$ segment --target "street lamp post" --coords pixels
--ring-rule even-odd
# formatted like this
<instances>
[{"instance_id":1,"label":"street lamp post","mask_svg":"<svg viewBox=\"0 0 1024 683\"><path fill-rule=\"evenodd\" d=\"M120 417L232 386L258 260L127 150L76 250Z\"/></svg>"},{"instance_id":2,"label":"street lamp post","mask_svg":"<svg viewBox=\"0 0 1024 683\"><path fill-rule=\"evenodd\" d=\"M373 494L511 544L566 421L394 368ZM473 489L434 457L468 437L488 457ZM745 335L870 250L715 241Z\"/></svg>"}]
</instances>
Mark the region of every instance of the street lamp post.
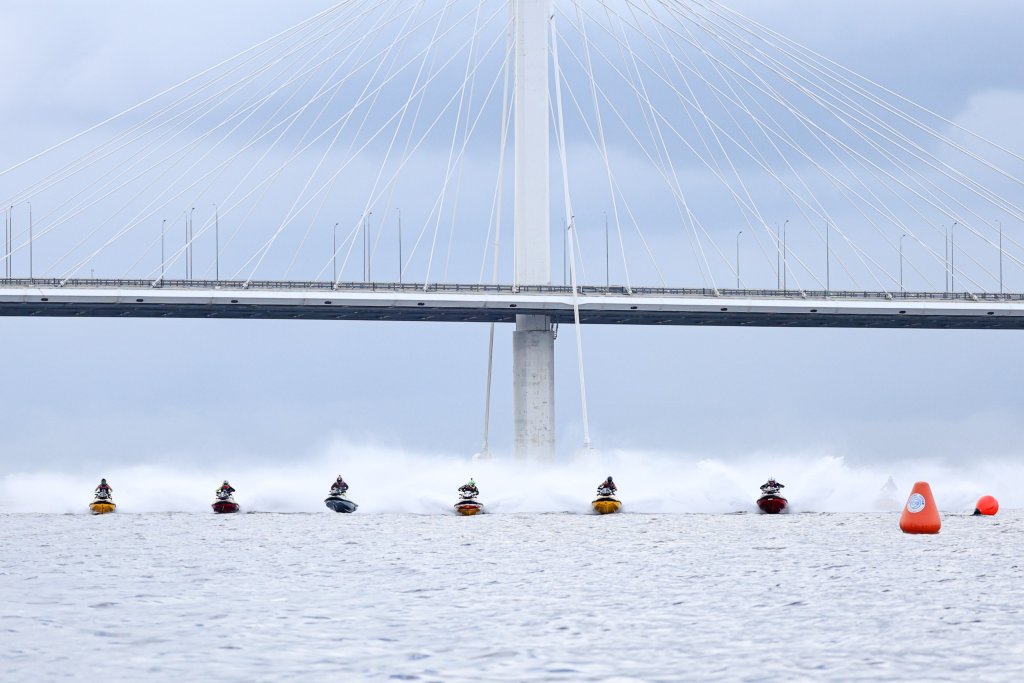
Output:
<instances>
[{"instance_id":1,"label":"street lamp post","mask_svg":"<svg viewBox=\"0 0 1024 683\"><path fill-rule=\"evenodd\" d=\"M563 243L562 247L563 255L563 286L567 286L568 282L568 260L569 256L568 251L568 226L566 220L563 215L563 225L562 229Z\"/></svg>"},{"instance_id":2,"label":"street lamp post","mask_svg":"<svg viewBox=\"0 0 1024 683\"><path fill-rule=\"evenodd\" d=\"M776 241L777 263L776 272L777 270L777 289L781 289L781 280L782 276L781 263L781 259L780 240L781 230L777 226Z\"/></svg>"},{"instance_id":3,"label":"street lamp post","mask_svg":"<svg viewBox=\"0 0 1024 683\"><path fill-rule=\"evenodd\" d=\"M165 275L165 229L167 220L163 219L161 227L161 258L160 279L162 285Z\"/></svg>"},{"instance_id":4,"label":"street lamp post","mask_svg":"<svg viewBox=\"0 0 1024 683\"><path fill-rule=\"evenodd\" d=\"M7 250L6 271L8 278L12 277L13 273L13 212L14 206L12 205L6 210L7 224L7 245L6 243Z\"/></svg>"},{"instance_id":5,"label":"street lamp post","mask_svg":"<svg viewBox=\"0 0 1024 683\"><path fill-rule=\"evenodd\" d=\"M783 291L787 291L787 279L788 263L787 258L788 256L786 242L787 231L786 230L789 220L787 218L783 225L783 230L782 234L783 242L783 250L782 254L783 260L783 272L782 276L783 280Z\"/></svg>"},{"instance_id":6,"label":"street lamp post","mask_svg":"<svg viewBox=\"0 0 1024 683\"><path fill-rule=\"evenodd\" d=\"M33 279L34 275L33 233L33 228L32 205L30 201L25 201L29 209L29 243L30 265L30 279Z\"/></svg>"},{"instance_id":7,"label":"street lamp post","mask_svg":"<svg viewBox=\"0 0 1024 683\"><path fill-rule=\"evenodd\" d=\"M9 279L11 276L11 214L9 210L5 210L5 276Z\"/></svg>"},{"instance_id":8,"label":"street lamp post","mask_svg":"<svg viewBox=\"0 0 1024 683\"><path fill-rule=\"evenodd\" d=\"M193 271L192 264L192 248L193 226L193 215L196 207L192 207L189 213L187 227L186 263L186 279L191 280Z\"/></svg>"},{"instance_id":9,"label":"street lamp post","mask_svg":"<svg viewBox=\"0 0 1024 683\"><path fill-rule=\"evenodd\" d=\"M900 259L899 268L899 281L901 292L905 292L903 281L903 240L906 236L906 234L902 234L899 241L899 255Z\"/></svg>"},{"instance_id":10,"label":"street lamp post","mask_svg":"<svg viewBox=\"0 0 1024 683\"><path fill-rule=\"evenodd\" d=\"M741 289L740 264L740 237L743 233L742 230L737 233L736 242L736 272L737 290Z\"/></svg>"},{"instance_id":11,"label":"street lamp post","mask_svg":"<svg viewBox=\"0 0 1024 683\"><path fill-rule=\"evenodd\" d=\"M11 259L11 254L13 250L13 209L22 204L28 205L29 215L29 244L30 266L29 271L30 279L32 279L34 271L33 238L33 211L31 201L24 201L19 204L13 205L9 208L9 228L10 236L8 250L8 264Z\"/></svg>"},{"instance_id":12,"label":"street lamp post","mask_svg":"<svg viewBox=\"0 0 1024 683\"><path fill-rule=\"evenodd\" d=\"M1000 294L1004 294L1003 279L1003 232L1001 220L996 219L999 226L999 280Z\"/></svg>"},{"instance_id":13,"label":"street lamp post","mask_svg":"<svg viewBox=\"0 0 1024 683\"><path fill-rule=\"evenodd\" d=\"M333 275L332 279L332 283L336 284L338 279L337 270L337 246L336 242L337 236L337 229L339 224L337 221L334 225L332 233L332 247L333 245L332 258L333 266L332 271Z\"/></svg>"},{"instance_id":14,"label":"street lamp post","mask_svg":"<svg viewBox=\"0 0 1024 683\"><path fill-rule=\"evenodd\" d=\"M944 249L945 269L945 278L944 283L945 291L949 292L949 230L947 226L945 229L945 245Z\"/></svg>"},{"instance_id":15,"label":"street lamp post","mask_svg":"<svg viewBox=\"0 0 1024 683\"><path fill-rule=\"evenodd\" d=\"M826 248L826 296L828 296L830 289L830 223L826 218L826 230L825 234Z\"/></svg>"},{"instance_id":16,"label":"street lamp post","mask_svg":"<svg viewBox=\"0 0 1024 683\"><path fill-rule=\"evenodd\" d=\"M399 284L402 284L403 278L403 260L402 229L401 209L397 209L398 219L398 278Z\"/></svg>"},{"instance_id":17,"label":"street lamp post","mask_svg":"<svg viewBox=\"0 0 1024 683\"><path fill-rule=\"evenodd\" d=\"M604 212L605 223L606 251L606 289L610 289L610 253L609 230L607 212Z\"/></svg>"},{"instance_id":18,"label":"street lamp post","mask_svg":"<svg viewBox=\"0 0 1024 683\"><path fill-rule=\"evenodd\" d=\"M367 214L366 225L366 237L367 241L366 256L367 261L366 264L366 278L368 282L372 280L371 268L372 264L372 247L370 235L370 227L371 225L370 220L373 214L372 211Z\"/></svg>"},{"instance_id":19,"label":"street lamp post","mask_svg":"<svg viewBox=\"0 0 1024 683\"><path fill-rule=\"evenodd\" d=\"M955 228L958 222L954 221L951 227L950 234L950 267L951 287L951 291L955 292Z\"/></svg>"},{"instance_id":20,"label":"street lamp post","mask_svg":"<svg viewBox=\"0 0 1024 683\"><path fill-rule=\"evenodd\" d=\"M219 208L217 204L213 204L215 211L215 280L219 283Z\"/></svg>"}]
</instances>

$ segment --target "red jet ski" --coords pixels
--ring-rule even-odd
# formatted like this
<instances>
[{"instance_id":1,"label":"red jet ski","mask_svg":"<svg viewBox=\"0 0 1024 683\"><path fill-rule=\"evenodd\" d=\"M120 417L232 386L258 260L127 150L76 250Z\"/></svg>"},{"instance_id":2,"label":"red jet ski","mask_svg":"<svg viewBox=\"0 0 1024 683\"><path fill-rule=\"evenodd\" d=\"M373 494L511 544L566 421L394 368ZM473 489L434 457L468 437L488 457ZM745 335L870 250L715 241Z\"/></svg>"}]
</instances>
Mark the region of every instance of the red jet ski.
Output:
<instances>
[{"instance_id":1,"label":"red jet ski","mask_svg":"<svg viewBox=\"0 0 1024 683\"><path fill-rule=\"evenodd\" d=\"M767 514L778 514L786 511L788 507L788 500L780 495L780 489L785 487L771 478L767 483L761 486L762 495L757 501L757 505L760 510Z\"/></svg>"},{"instance_id":2,"label":"red jet ski","mask_svg":"<svg viewBox=\"0 0 1024 683\"><path fill-rule=\"evenodd\" d=\"M236 513L240 510L239 505L235 501L231 492L226 490L218 490L216 494L217 499L213 502L212 507L213 511L218 514Z\"/></svg>"}]
</instances>

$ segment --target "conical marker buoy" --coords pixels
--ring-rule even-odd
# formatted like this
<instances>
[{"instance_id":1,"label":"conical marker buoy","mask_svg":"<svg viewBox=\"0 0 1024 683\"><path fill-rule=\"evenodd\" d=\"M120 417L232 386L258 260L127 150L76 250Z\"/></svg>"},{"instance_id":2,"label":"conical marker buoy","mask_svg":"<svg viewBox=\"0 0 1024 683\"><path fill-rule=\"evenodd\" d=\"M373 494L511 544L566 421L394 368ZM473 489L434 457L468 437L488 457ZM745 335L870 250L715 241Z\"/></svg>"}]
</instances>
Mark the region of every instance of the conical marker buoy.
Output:
<instances>
[{"instance_id":1,"label":"conical marker buoy","mask_svg":"<svg viewBox=\"0 0 1024 683\"><path fill-rule=\"evenodd\" d=\"M973 515L980 515L991 516L996 515L999 509L999 502L992 496L986 495L979 498Z\"/></svg>"},{"instance_id":2,"label":"conical marker buoy","mask_svg":"<svg viewBox=\"0 0 1024 683\"><path fill-rule=\"evenodd\" d=\"M925 482L918 482L913 485L912 491L903 510L900 520L900 528L904 533L915 534L934 534L939 533L941 526L941 520L929 484Z\"/></svg>"}]
</instances>

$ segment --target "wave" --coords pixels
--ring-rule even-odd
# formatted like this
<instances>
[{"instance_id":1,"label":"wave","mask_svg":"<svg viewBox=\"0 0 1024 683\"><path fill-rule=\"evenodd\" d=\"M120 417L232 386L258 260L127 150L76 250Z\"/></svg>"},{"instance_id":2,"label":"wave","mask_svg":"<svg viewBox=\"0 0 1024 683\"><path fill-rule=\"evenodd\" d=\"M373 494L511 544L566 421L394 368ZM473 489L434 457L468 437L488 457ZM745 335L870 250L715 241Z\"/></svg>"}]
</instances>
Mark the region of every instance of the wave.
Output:
<instances>
[{"instance_id":1,"label":"wave","mask_svg":"<svg viewBox=\"0 0 1024 683\"><path fill-rule=\"evenodd\" d=\"M917 459L853 465L841 456L759 453L724 459L681 453L616 451L582 453L555 464L522 463L506 458L480 460L436 454L420 454L386 448L336 444L321 455L296 462L283 458L279 465L247 467L238 464L179 467L166 465L120 466L97 472L32 471L6 475L0 482L0 512L83 513L100 476L108 478L121 512L209 511L215 489L226 477L238 491L235 497L246 511L283 512L326 512L322 502L334 477L340 472L351 485L350 496L360 505L359 513L450 513L457 487L473 476L490 513L587 512L597 484L607 475L614 476L625 511L648 513L723 513L754 510L759 485L771 476L783 483L793 512L850 512L900 508L915 481L929 481L939 507L948 512L970 512L980 494L996 495L1004 508L1021 507L1024 497L1005 482L1020 480L1024 467L1005 460L957 464ZM887 499L880 490L891 475L898 487Z\"/></svg>"}]
</instances>

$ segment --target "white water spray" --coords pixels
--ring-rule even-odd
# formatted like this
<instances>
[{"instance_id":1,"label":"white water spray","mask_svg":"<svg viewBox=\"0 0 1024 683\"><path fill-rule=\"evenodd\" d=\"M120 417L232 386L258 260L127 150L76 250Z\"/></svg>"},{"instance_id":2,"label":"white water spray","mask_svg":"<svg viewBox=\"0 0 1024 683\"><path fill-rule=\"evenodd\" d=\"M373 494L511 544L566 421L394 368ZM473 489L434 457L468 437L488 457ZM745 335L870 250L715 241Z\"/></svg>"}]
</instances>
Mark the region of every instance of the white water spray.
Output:
<instances>
[{"instance_id":1,"label":"white water spray","mask_svg":"<svg viewBox=\"0 0 1024 683\"><path fill-rule=\"evenodd\" d=\"M771 476L782 482L793 512L837 512L876 511L881 487L891 475L898 487L895 497L902 503L915 480L928 480L943 511L970 512L979 495L994 494L1005 508L1024 506L1024 497L1006 483L1024 476L1024 467L1002 459L985 465L974 462L957 465L915 459L853 466L841 457L812 455L759 453L723 460L684 454L618 451L587 454L553 465L522 464L503 458L477 462L468 458L414 453L397 450L337 443L318 456L277 466L232 464L222 467L118 466L94 472L30 472L6 475L0 482L0 512L84 513L101 475L113 485L119 512L209 512L214 490L226 477L238 490L236 497L245 512L330 512L322 505L330 484L339 472L351 484L350 497L359 504L359 513L451 514L457 487L473 476L481 489L481 498L490 513L588 512L597 484L611 474L619 486L624 511L636 513L711 513L754 512L759 485Z\"/></svg>"}]
</instances>

